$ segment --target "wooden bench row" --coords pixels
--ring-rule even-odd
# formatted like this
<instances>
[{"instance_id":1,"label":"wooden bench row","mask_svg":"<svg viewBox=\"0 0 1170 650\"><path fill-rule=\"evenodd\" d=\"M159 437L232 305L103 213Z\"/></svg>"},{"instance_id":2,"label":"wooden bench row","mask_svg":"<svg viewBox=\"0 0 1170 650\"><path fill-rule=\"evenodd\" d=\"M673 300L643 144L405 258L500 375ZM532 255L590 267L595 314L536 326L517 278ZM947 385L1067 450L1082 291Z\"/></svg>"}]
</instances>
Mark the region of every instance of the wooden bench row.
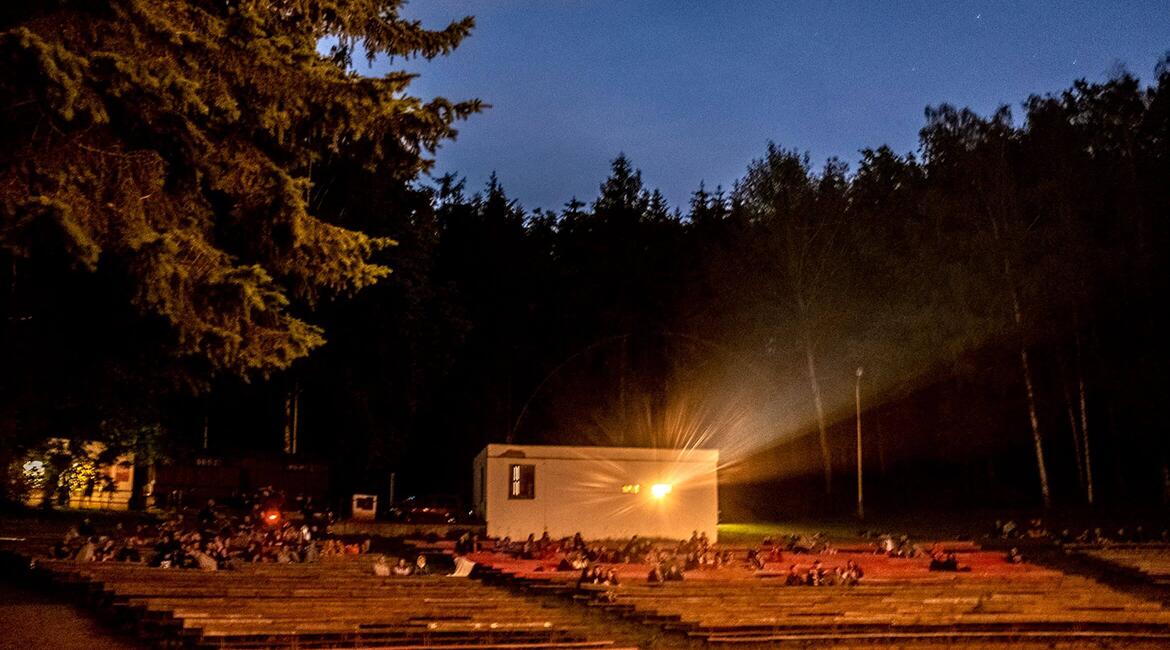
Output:
<instances>
[{"instance_id":1,"label":"wooden bench row","mask_svg":"<svg viewBox=\"0 0 1170 650\"><path fill-rule=\"evenodd\" d=\"M134 626L145 638L196 647L234 648L317 647L454 648L610 648L614 643L608 639L594 640L572 612L547 608L539 601L471 580L439 577L384 578L373 575L366 562L354 559L337 572L332 564L244 566L238 570L206 573L194 570L158 569L129 564L81 564L63 561L42 561L39 567L83 593L120 620Z\"/></svg>"}]
</instances>

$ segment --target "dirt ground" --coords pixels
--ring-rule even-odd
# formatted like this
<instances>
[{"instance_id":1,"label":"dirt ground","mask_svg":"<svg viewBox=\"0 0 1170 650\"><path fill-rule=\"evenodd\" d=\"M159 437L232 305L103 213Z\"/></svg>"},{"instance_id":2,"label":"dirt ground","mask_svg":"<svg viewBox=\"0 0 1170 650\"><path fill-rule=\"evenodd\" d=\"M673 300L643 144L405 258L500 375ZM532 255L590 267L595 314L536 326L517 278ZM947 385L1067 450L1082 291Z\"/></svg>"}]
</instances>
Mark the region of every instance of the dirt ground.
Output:
<instances>
[{"instance_id":1,"label":"dirt ground","mask_svg":"<svg viewBox=\"0 0 1170 650\"><path fill-rule=\"evenodd\" d=\"M13 581L8 576L0 576L0 650L32 650L36 649L55 650L137 650L145 647L133 639L120 636L100 624L94 619L71 605Z\"/></svg>"}]
</instances>

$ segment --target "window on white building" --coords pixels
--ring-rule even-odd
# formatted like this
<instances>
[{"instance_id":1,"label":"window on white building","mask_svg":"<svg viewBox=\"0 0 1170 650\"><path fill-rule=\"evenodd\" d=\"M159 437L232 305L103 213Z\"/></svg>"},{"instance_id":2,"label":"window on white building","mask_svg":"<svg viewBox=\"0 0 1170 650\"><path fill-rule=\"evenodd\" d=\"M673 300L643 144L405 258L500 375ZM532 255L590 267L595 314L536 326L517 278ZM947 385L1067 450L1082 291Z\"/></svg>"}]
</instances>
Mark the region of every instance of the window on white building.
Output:
<instances>
[{"instance_id":1,"label":"window on white building","mask_svg":"<svg viewBox=\"0 0 1170 650\"><path fill-rule=\"evenodd\" d=\"M529 465L511 464L509 471L510 480L509 495L509 499L535 499L535 465Z\"/></svg>"}]
</instances>

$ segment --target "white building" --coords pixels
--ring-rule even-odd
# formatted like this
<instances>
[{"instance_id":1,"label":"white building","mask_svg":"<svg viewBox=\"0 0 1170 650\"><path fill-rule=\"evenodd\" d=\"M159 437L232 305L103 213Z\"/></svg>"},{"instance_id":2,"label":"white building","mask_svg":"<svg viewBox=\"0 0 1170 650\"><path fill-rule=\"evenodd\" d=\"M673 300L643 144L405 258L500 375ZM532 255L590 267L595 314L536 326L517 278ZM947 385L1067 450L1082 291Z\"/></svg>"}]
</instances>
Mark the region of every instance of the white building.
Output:
<instances>
[{"instance_id":1,"label":"white building","mask_svg":"<svg viewBox=\"0 0 1170 650\"><path fill-rule=\"evenodd\" d=\"M486 520L488 536L523 539L533 532L539 537L545 530L556 539L579 532L588 539L625 538L633 535L679 539L689 538L693 531L705 532L712 541L717 538L718 504L717 478L718 450L694 450L489 444L474 460L473 495L477 513Z\"/></svg>"}]
</instances>

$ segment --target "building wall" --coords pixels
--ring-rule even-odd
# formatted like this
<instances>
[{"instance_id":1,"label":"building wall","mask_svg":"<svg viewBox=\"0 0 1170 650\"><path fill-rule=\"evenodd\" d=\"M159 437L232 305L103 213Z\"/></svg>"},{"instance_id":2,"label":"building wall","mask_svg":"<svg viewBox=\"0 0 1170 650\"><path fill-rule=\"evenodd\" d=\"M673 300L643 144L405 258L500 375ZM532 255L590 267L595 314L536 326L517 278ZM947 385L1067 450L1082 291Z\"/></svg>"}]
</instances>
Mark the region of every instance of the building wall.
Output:
<instances>
[{"instance_id":1,"label":"building wall","mask_svg":"<svg viewBox=\"0 0 1170 650\"><path fill-rule=\"evenodd\" d=\"M155 464L151 469L149 491L152 505L176 505L199 506L208 499L226 499L267 486L284 491L290 501L296 495L308 496L321 501L328 496L329 470L327 465L286 457L228 457L211 454L201 454L179 461Z\"/></svg>"},{"instance_id":2,"label":"building wall","mask_svg":"<svg viewBox=\"0 0 1170 650\"><path fill-rule=\"evenodd\" d=\"M74 509L127 510L133 494L134 474L133 455L127 454L121 455L110 464L100 464L90 460L98 457L107 449L103 443L96 441L84 442L83 453L71 454L67 441L60 439L50 439L46 455L67 454L75 457L74 464L87 467L85 474L91 478L75 489L68 490L67 500L61 504ZM21 468L27 475L44 475L44 466L51 462L48 458L30 457L23 461ZM39 484L27 495L26 503L32 507L43 503L46 488Z\"/></svg>"},{"instance_id":3,"label":"building wall","mask_svg":"<svg viewBox=\"0 0 1170 650\"><path fill-rule=\"evenodd\" d=\"M686 539L695 531L705 532L710 539L716 539L718 517L717 450L662 450L629 448L492 445L484 449L474 460L473 497L478 512L486 519L488 536L524 539L530 532L540 536L546 529L552 537L568 536L578 532L590 539L625 538L634 535ZM510 499L512 465L532 465L535 469L534 499ZM658 499L652 493L653 484L670 484L671 492Z\"/></svg>"}]
</instances>

